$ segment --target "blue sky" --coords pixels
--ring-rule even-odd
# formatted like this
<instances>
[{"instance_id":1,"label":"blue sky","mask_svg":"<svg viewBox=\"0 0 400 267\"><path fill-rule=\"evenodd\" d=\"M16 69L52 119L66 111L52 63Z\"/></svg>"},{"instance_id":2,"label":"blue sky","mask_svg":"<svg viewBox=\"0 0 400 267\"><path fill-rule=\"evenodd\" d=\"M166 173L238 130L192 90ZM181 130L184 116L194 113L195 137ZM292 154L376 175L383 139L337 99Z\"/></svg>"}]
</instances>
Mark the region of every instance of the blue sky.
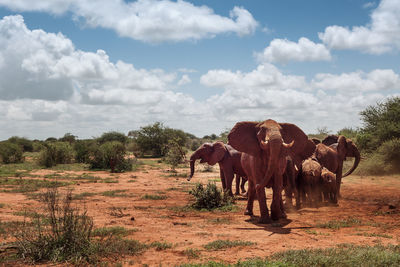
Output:
<instances>
[{"instance_id":1,"label":"blue sky","mask_svg":"<svg viewBox=\"0 0 400 267\"><path fill-rule=\"evenodd\" d=\"M325 127L334 132L344 127L360 127L359 112L368 106L400 93L400 4L398 0L366 1L355 0L329 1L312 0L306 1L197 1L141 0L137 1L107 0L92 1L80 0L46 0L40 1L18 0L0 0L0 130L0 138L5 139L14 135L36 138L59 137L69 132L81 138L97 136L106 131L114 130L126 133L160 120L167 126L181 129L199 136L221 132L231 127L238 121L272 119L282 122L295 123L308 133L316 132L318 128Z\"/></svg>"}]
</instances>

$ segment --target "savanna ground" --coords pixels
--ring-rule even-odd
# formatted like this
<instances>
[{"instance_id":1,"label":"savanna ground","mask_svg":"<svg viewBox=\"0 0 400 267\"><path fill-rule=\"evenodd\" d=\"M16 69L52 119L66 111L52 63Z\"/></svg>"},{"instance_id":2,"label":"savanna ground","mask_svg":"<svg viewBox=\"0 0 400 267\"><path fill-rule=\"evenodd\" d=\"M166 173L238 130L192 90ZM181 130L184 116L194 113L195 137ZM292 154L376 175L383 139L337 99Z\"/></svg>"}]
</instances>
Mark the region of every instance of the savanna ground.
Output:
<instances>
[{"instance_id":1,"label":"savanna ground","mask_svg":"<svg viewBox=\"0 0 400 267\"><path fill-rule=\"evenodd\" d=\"M179 266L186 263L197 263L210 261L232 263L257 258L264 258L283 251L307 249L321 249L352 245L361 246L384 246L400 244L400 176L364 176L352 175L343 179L342 196L338 206L327 206L316 208L305 208L288 213L288 219L265 225L256 224L258 219L243 215L246 200L242 197L238 198L234 207L227 210L197 211L188 207L194 198L187 192L198 182L206 184L210 181L220 186L218 166L214 167L212 172L202 171L204 166L198 165L194 177L190 183L186 180L189 170L189 166L177 168L177 173L171 172L167 166L156 159L141 159L141 163L135 171L118 174L111 174L106 171L90 171L83 165L59 165L52 169L41 169L34 164L31 158L25 163L0 166L0 256L8 251L1 246L13 240L10 225L17 221L22 221L33 214L42 212L41 204L37 199L38 193L43 192L51 181L61 182L60 192L73 189L73 197L78 205L86 208L88 213L93 218L96 229L103 227L125 229L125 238L134 239L146 244L155 244L137 255L106 259L110 265L159 266ZM268 206L271 200L271 191L267 190ZM255 215L259 214L257 202L255 204Z\"/></svg>"}]
</instances>

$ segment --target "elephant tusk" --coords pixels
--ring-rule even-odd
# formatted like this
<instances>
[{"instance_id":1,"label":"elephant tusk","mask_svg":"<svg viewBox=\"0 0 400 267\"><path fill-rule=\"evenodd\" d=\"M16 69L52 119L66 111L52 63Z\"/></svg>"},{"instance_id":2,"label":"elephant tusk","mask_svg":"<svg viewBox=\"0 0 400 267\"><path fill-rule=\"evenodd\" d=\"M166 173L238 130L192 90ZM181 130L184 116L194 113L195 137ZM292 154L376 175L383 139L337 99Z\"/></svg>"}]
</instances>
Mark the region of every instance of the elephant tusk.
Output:
<instances>
[{"instance_id":1,"label":"elephant tusk","mask_svg":"<svg viewBox=\"0 0 400 267\"><path fill-rule=\"evenodd\" d=\"M265 141L261 140L261 146L265 151L267 149L268 145L268 140Z\"/></svg>"},{"instance_id":2,"label":"elephant tusk","mask_svg":"<svg viewBox=\"0 0 400 267\"><path fill-rule=\"evenodd\" d=\"M283 146L286 148L291 148L294 144L294 139L291 143L287 144L283 142Z\"/></svg>"}]
</instances>

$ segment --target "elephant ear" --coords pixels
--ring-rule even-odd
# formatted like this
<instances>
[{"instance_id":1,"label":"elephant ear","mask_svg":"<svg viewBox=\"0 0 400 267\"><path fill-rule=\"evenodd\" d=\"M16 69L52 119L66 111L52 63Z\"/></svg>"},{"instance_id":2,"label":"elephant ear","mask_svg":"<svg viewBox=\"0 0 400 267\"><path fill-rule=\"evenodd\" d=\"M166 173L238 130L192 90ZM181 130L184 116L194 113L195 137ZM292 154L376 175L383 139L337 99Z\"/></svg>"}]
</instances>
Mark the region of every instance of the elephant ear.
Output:
<instances>
[{"instance_id":1,"label":"elephant ear","mask_svg":"<svg viewBox=\"0 0 400 267\"><path fill-rule=\"evenodd\" d=\"M292 152L297 155L303 160L306 159L312 155L315 150L316 146L313 141L309 139L307 135L297 126L293 124L287 123L279 123L282 128L281 133L283 139L285 143L289 143L293 141L294 139L294 143L292 148L291 149Z\"/></svg>"},{"instance_id":2,"label":"elephant ear","mask_svg":"<svg viewBox=\"0 0 400 267\"><path fill-rule=\"evenodd\" d=\"M227 150L226 151L225 145L223 142L217 141L212 146L213 151L212 152L210 156L208 164L211 165L215 165L215 164L223 159Z\"/></svg>"},{"instance_id":3,"label":"elephant ear","mask_svg":"<svg viewBox=\"0 0 400 267\"><path fill-rule=\"evenodd\" d=\"M338 142L338 138L340 138L336 135L330 135L328 136L322 140L322 143L327 146L329 146L333 144Z\"/></svg>"},{"instance_id":4,"label":"elephant ear","mask_svg":"<svg viewBox=\"0 0 400 267\"><path fill-rule=\"evenodd\" d=\"M237 150L257 157L261 154L261 149L257 137L257 122L250 122L239 122L233 127L228 136L229 143L233 148Z\"/></svg>"}]
</instances>

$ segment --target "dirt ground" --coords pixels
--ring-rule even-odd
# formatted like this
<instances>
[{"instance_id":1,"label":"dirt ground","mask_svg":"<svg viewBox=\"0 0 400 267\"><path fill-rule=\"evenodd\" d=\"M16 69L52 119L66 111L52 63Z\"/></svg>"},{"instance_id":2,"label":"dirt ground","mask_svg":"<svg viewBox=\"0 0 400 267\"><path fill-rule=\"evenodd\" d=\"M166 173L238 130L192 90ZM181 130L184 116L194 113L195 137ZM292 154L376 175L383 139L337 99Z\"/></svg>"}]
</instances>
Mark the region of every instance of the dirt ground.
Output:
<instances>
[{"instance_id":1,"label":"dirt ground","mask_svg":"<svg viewBox=\"0 0 400 267\"><path fill-rule=\"evenodd\" d=\"M211 260L231 263L257 257L265 257L280 251L310 248L326 248L345 243L359 245L400 244L400 176L370 177L350 176L343 179L341 199L338 206L326 206L318 208L305 208L288 213L288 219L266 225L256 224L257 219L243 215L246 200L242 197L237 200L237 210L224 212L220 211L209 212L188 210L184 208L193 200L188 192L196 182L205 184L209 181L215 181L220 187L218 166L211 172L202 172L200 165L191 182L185 181L189 168L178 169L178 175L174 175L154 160L154 164L145 165L138 171L119 174L112 174L102 171L59 171L43 170L31 172L31 179L51 179L51 174L56 173L58 177L83 174L116 181L112 182L94 182L83 181L70 186L75 194L92 193L78 203L87 208L89 215L93 217L96 227L120 226L136 230L127 237L146 243L155 241L171 243L173 247L161 251L151 248L137 256L128 256L117 260L124 265L174 266L186 263L202 262ZM22 220L21 211L28 210L39 210L40 203L25 194L0 192L0 222ZM255 242L257 244L247 247L236 247L220 250L206 250L203 245L216 240L235 240ZM166 196L166 199L157 200L143 198L145 194ZM105 196L101 193L109 190L125 190L114 196ZM198 253L199 258L191 258L184 252L191 248ZM255 203L255 215L259 214L258 203ZM268 206L271 199L271 193L268 189ZM8 241L3 239L1 243Z\"/></svg>"}]
</instances>

